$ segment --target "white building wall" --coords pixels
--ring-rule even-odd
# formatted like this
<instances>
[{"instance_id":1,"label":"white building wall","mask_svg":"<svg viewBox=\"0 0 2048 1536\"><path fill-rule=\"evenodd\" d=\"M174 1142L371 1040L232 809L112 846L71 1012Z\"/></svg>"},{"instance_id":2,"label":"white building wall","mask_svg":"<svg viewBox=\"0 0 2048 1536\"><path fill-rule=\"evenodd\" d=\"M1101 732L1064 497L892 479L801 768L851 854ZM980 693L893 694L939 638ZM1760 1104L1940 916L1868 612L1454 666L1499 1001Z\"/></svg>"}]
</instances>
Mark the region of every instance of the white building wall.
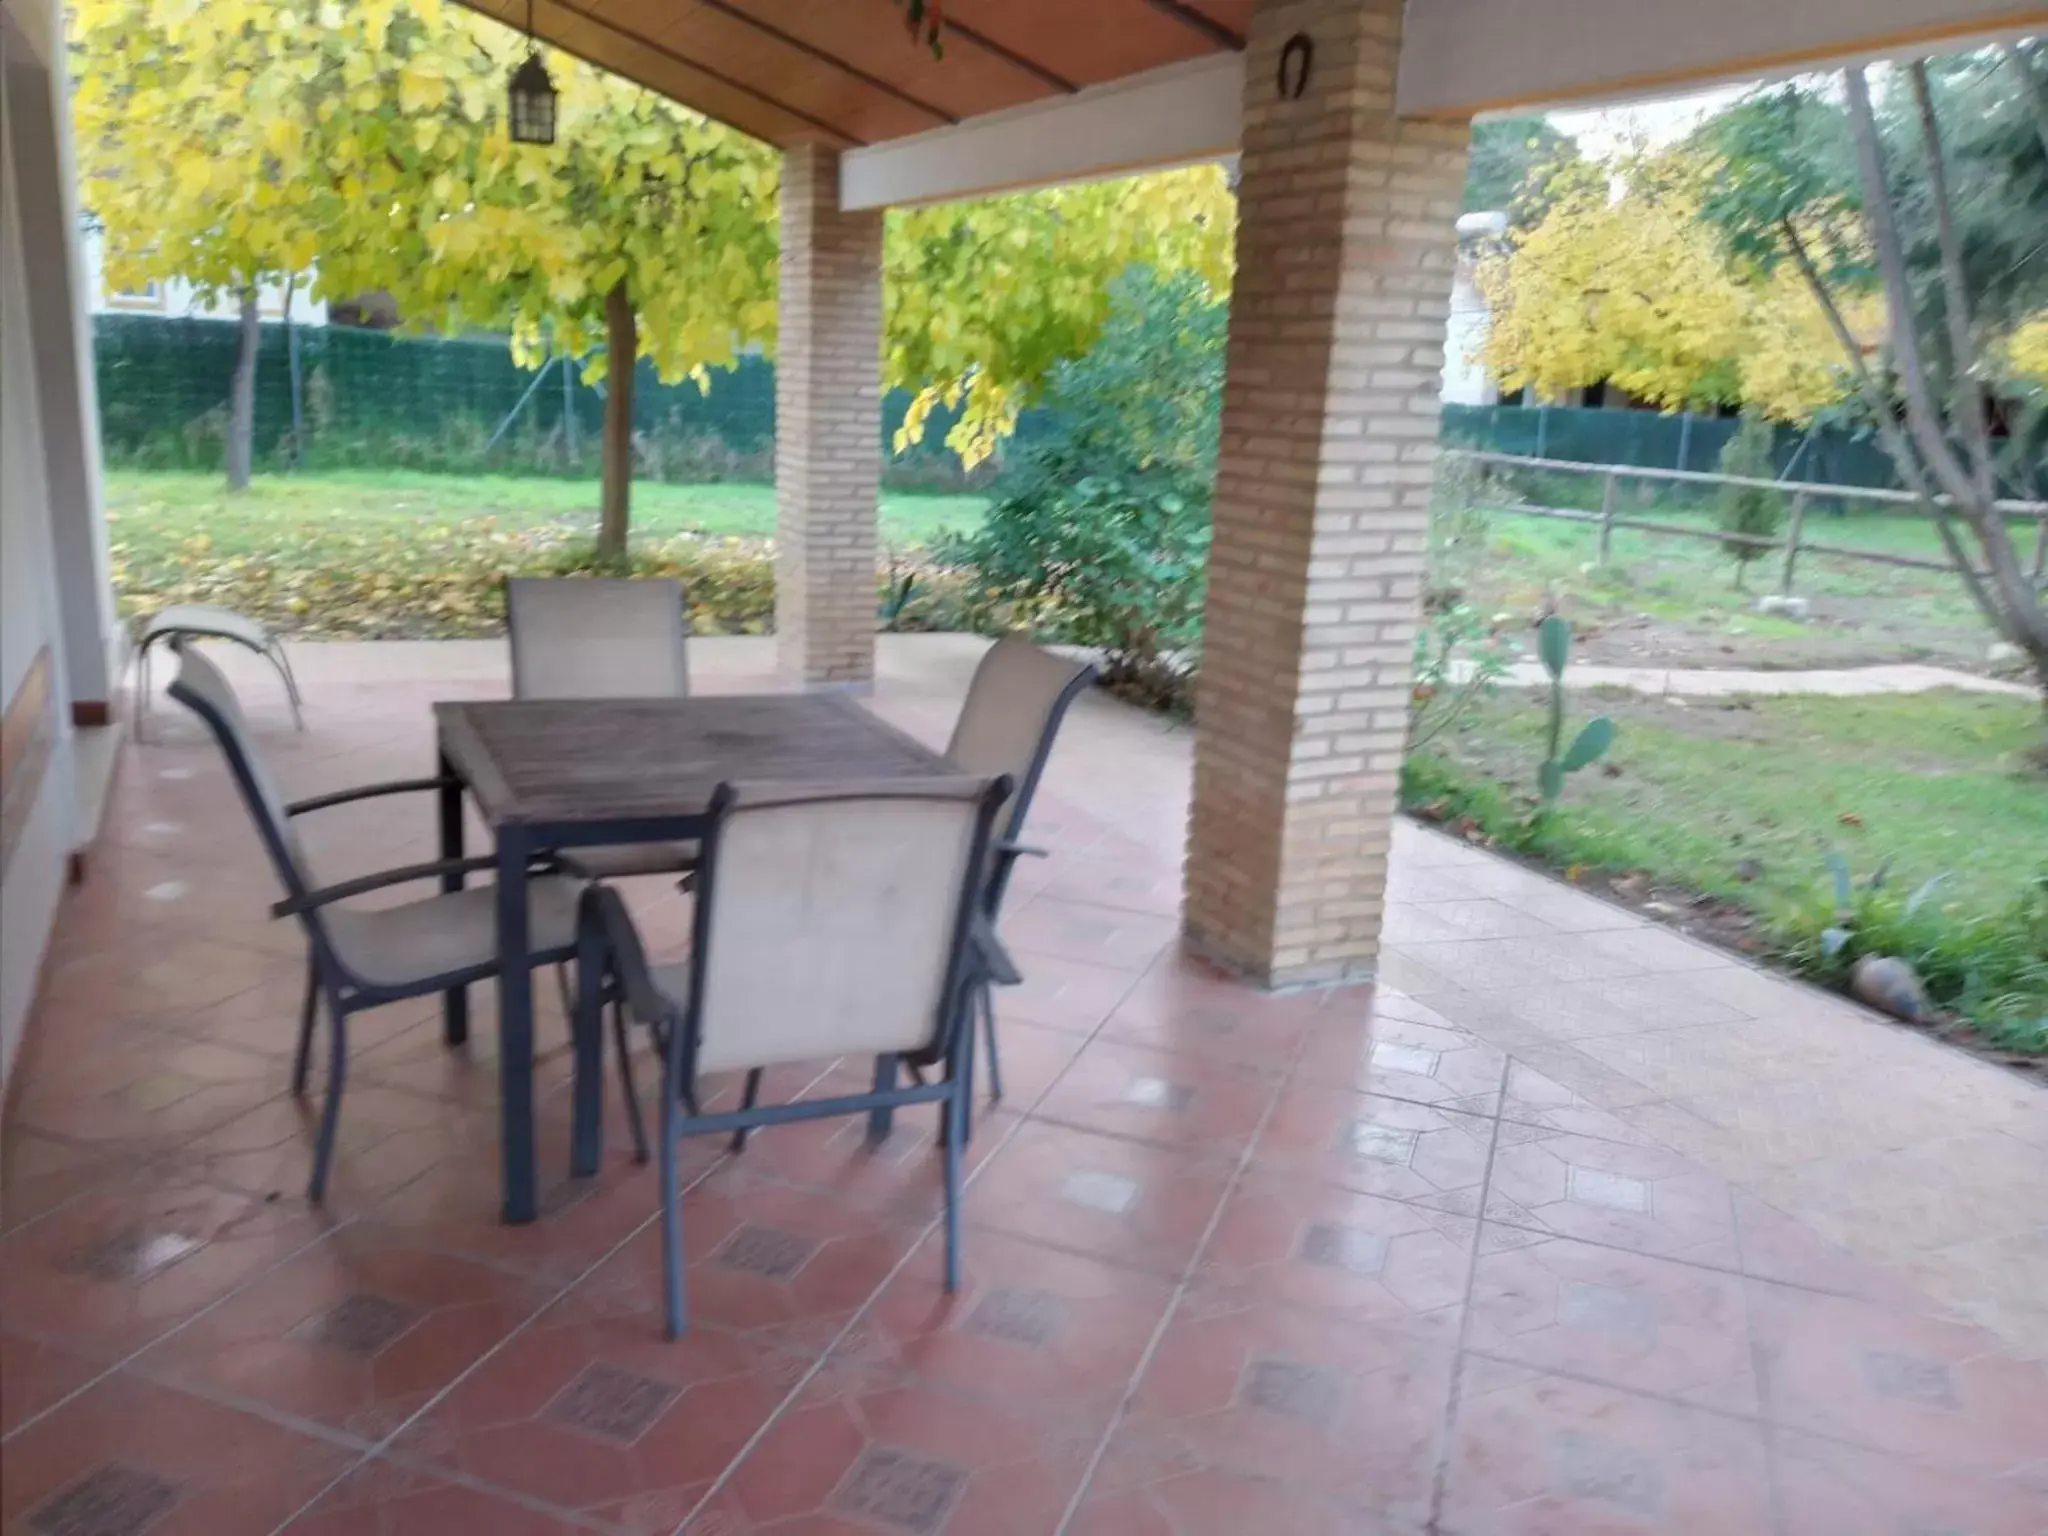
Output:
<instances>
[{"instance_id":1,"label":"white building wall","mask_svg":"<svg viewBox=\"0 0 2048 1536\"><path fill-rule=\"evenodd\" d=\"M87 227L82 242L92 314L145 314L176 318L201 318L231 320L239 318L239 306L229 297L203 301L190 284L180 277L149 285L141 292L109 292L104 275L104 236L97 228ZM313 297L314 275L309 275L290 289L290 317L295 324L324 327L329 321L327 301ZM264 321L282 321L286 314L286 291L283 285L266 283L258 288L259 311Z\"/></svg>"},{"instance_id":2,"label":"white building wall","mask_svg":"<svg viewBox=\"0 0 2048 1536\"><path fill-rule=\"evenodd\" d=\"M0 709L13 701L46 649L52 671L47 732L51 747L38 775L24 770L0 790L9 799L8 820L19 819L0 874L0 1083L11 1069L62 889L75 834L74 765L64 672L62 627L26 273L24 227L17 196L16 136L8 126L8 80L20 68L40 68L10 7L0 18Z\"/></svg>"}]
</instances>

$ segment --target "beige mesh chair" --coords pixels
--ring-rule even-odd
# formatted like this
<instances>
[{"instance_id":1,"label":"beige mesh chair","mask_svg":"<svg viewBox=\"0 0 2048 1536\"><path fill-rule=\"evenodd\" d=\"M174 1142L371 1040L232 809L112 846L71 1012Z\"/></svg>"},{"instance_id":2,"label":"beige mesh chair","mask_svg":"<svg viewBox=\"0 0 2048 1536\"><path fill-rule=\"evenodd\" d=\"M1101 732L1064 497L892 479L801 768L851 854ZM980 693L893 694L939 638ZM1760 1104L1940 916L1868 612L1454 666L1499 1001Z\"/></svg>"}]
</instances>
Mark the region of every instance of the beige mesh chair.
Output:
<instances>
[{"instance_id":1,"label":"beige mesh chair","mask_svg":"<svg viewBox=\"0 0 2048 1536\"><path fill-rule=\"evenodd\" d=\"M396 904L365 908L340 902L398 885L493 868L494 856L417 864L319 888L312 877L293 822L306 813L391 794L440 790L441 779L408 780L366 786L287 804L281 801L247 734L239 702L223 674L194 648L173 640L181 668L168 693L208 725L222 749L286 896L272 908L273 916L297 916L305 927L310 961L292 1080L293 1093L304 1095L319 998L326 997L332 1033L325 1102L308 1194L316 1204L324 1197L346 1073L348 1017L355 1012L491 978L500 971L494 888L488 884ZM531 964L565 961L575 953L576 884L559 876L541 875L530 882Z\"/></svg>"},{"instance_id":2,"label":"beige mesh chair","mask_svg":"<svg viewBox=\"0 0 2048 1536\"><path fill-rule=\"evenodd\" d=\"M965 774L1008 777L1015 786L989 853L989 867L981 899L975 955L978 962L970 1003L986 1039L992 1096L1002 1097L1000 1062L995 1034L992 985L1014 985L1022 979L992 937L1016 860L1024 855L1043 856L1043 851L1020 842L1039 780L1066 711L1096 675L1092 665L1063 658L1014 635L1001 638L985 653L975 672L946 754Z\"/></svg>"},{"instance_id":3,"label":"beige mesh chair","mask_svg":"<svg viewBox=\"0 0 2048 1536\"><path fill-rule=\"evenodd\" d=\"M621 897L596 885L583 898L572 1167L579 1176L595 1173L601 1136L603 1008L607 1000L652 1032L664 1063L660 1144L668 1332L674 1338L687 1326L676 1150L681 1137L822 1117L882 1113L917 1103L943 1104L948 1290L957 1285L959 1179L974 1038L962 1005L972 968L970 937L984 884L991 825L1010 787L1005 779L960 778L835 787L724 786L717 792L698 874L693 948L685 964L650 967ZM841 1057L874 1058L873 1092L763 1106L758 1101L765 1067ZM703 1113L697 1087L706 1073L746 1072L743 1105L732 1112ZM942 1081L898 1085L897 1064L913 1054L946 1064ZM644 1159L645 1140L622 1039L620 1056L635 1141Z\"/></svg>"},{"instance_id":4,"label":"beige mesh chair","mask_svg":"<svg viewBox=\"0 0 2048 1536\"><path fill-rule=\"evenodd\" d=\"M684 591L679 583L666 578L507 578L506 595L514 698L567 699L682 697L689 693L686 651L688 627ZM562 857L563 867L592 879L682 873L695 865L695 845L684 841L582 848Z\"/></svg>"}]
</instances>

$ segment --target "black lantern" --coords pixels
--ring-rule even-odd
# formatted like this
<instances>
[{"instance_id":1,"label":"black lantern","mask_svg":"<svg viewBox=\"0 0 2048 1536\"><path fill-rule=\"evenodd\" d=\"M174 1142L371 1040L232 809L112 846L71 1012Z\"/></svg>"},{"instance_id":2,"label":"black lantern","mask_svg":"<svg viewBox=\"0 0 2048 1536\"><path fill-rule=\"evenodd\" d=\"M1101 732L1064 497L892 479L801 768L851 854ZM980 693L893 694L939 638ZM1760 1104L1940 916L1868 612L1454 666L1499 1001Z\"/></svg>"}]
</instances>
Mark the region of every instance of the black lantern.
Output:
<instances>
[{"instance_id":1,"label":"black lantern","mask_svg":"<svg viewBox=\"0 0 2048 1536\"><path fill-rule=\"evenodd\" d=\"M539 55L536 50L513 72L509 84L509 114L510 136L513 142L551 146L555 139L556 103L557 92Z\"/></svg>"},{"instance_id":2,"label":"black lantern","mask_svg":"<svg viewBox=\"0 0 2048 1536\"><path fill-rule=\"evenodd\" d=\"M508 112L510 136L513 142L550 146L555 140L556 106L557 93L533 39L533 0L528 0L527 31L530 45L527 57L510 77L508 92Z\"/></svg>"}]
</instances>

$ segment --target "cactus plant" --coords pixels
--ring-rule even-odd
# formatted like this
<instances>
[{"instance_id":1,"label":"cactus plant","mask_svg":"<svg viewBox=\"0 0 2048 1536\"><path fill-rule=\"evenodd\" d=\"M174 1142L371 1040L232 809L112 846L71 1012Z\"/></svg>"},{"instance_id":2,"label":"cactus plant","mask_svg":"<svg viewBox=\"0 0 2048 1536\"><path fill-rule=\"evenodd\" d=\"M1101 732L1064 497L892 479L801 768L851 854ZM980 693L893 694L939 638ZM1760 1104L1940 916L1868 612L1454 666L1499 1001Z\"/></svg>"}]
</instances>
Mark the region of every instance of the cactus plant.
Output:
<instances>
[{"instance_id":1,"label":"cactus plant","mask_svg":"<svg viewBox=\"0 0 2048 1536\"><path fill-rule=\"evenodd\" d=\"M1599 760L1611 749L1616 733L1613 721L1604 715L1594 718L1582 727L1568 748L1563 749L1565 694L1563 678L1570 651L1571 635L1569 622L1554 613L1541 621L1538 632L1539 657L1550 679L1549 723L1546 738L1546 755L1538 770L1538 785L1541 808L1548 811L1561 793L1567 776Z\"/></svg>"}]
</instances>

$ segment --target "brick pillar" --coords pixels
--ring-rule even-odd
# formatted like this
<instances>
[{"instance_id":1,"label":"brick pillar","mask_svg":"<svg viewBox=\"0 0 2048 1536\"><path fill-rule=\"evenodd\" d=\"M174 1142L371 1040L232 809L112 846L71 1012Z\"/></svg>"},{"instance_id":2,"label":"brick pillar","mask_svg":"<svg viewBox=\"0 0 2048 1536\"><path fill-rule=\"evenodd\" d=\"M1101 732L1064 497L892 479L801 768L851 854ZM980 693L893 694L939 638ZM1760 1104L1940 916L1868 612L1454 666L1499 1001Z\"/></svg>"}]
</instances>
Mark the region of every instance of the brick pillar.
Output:
<instances>
[{"instance_id":1,"label":"brick pillar","mask_svg":"<svg viewBox=\"0 0 2048 1536\"><path fill-rule=\"evenodd\" d=\"M1398 120L1392 105L1402 26L1402 0L1256 0L1246 58L1237 268L1230 324L1187 869L1186 930L1190 946L1272 987L1368 977L1375 963L1417 628L1444 348L1469 126ZM1284 100L1276 78L1300 63L1299 35L1313 46L1305 91Z\"/></svg>"},{"instance_id":2,"label":"brick pillar","mask_svg":"<svg viewBox=\"0 0 2048 1536\"><path fill-rule=\"evenodd\" d=\"M776 461L776 613L778 666L784 674L807 685L863 685L873 678L877 600L876 557L881 451L882 212L839 211L839 155L828 149L805 145L785 152L782 182Z\"/></svg>"}]
</instances>

